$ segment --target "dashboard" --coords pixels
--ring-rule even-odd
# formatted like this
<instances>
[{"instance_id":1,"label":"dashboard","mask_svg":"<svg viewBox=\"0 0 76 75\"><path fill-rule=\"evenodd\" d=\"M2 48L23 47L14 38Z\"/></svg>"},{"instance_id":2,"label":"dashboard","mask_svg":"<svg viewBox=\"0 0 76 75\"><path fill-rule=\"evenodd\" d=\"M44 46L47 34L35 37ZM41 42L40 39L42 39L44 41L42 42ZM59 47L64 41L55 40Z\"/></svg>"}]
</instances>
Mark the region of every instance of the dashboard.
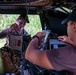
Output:
<instances>
[{"instance_id":1,"label":"dashboard","mask_svg":"<svg viewBox=\"0 0 76 75\"><path fill-rule=\"evenodd\" d=\"M52 49L56 49L60 47L66 46L67 44L63 42L58 40L59 39L50 39L49 42L50 51Z\"/></svg>"}]
</instances>

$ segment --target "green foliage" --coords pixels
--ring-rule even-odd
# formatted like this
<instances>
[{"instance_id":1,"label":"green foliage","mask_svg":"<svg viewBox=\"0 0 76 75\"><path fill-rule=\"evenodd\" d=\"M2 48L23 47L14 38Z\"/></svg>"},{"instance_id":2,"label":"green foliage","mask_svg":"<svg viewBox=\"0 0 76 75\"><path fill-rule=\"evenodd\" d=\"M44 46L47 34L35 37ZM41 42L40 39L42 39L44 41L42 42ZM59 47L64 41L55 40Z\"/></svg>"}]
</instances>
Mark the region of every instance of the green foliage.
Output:
<instances>
[{"instance_id":1,"label":"green foliage","mask_svg":"<svg viewBox=\"0 0 76 75\"><path fill-rule=\"evenodd\" d=\"M37 32L42 30L39 16L37 15L28 15L28 16L30 23L27 23L26 27L25 25L25 28L31 36L35 35ZM8 27L14 23L15 23L16 20L19 15L12 14L8 15L10 14L1 14L0 17L0 31L4 30L3 29ZM0 47L4 46L5 40L6 39L1 40L3 39L0 39Z\"/></svg>"},{"instance_id":2,"label":"green foliage","mask_svg":"<svg viewBox=\"0 0 76 75\"><path fill-rule=\"evenodd\" d=\"M5 28L8 27L15 22L15 20L18 15L11 15L3 14L5 15L0 15L0 31Z\"/></svg>"},{"instance_id":3,"label":"green foliage","mask_svg":"<svg viewBox=\"0 0 76 75\"><path fill-rule=\"evenodd\" d=\"M41 25L40 20L38 15L32 15L34 16L30 15L27 17L29 17L30 23L29 23L25 26L25 30L26 28L31 35L32 36L36 34L37 32L42 30L41 27Z\"/></svg>"}]
</instances>

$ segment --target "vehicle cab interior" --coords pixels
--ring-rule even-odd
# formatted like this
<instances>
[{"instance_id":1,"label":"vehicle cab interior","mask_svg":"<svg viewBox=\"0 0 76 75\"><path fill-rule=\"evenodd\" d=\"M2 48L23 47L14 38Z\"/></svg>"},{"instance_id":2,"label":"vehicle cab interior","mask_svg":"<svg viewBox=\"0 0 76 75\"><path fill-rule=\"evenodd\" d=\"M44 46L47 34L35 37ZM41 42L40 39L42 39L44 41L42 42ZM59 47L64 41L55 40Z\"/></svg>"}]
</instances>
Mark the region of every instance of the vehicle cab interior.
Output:
<instances>
[{"instance_id":1,"label":"vehicle cab interior","mask_svg":"<svg viewBox=\"0 0 76 75\"><path fill-rule=\"evenodd\" d=\"M63 35L67 35L67 24L63 25L61 24L64 19L66 19L76 6L76 0L0 0L0 14L24 14L31 15L29 14L34 15L39 15L41 25L42 29L43 32L47 34L46 35L44 39L44 46L40 48L42 49L40 50L47 49L52 49L60 47L67 45L66 43L61 42L57 40L57 37ZM30 62L26 60L25 62L24 60L26 59L23 59L23 57L20 59L21 64L20 62L20 64L19 71L14 73L15 72L13 72L6 70L7 68L5 69L6 66L4 65L5 63L0 64L1 66L1 70L0 70L1 75L69 75L72 73L68 74L68 72L64 71L55 71L46 69L36 65L35 64ZM3 62L4 60L2 58L1 53L0 56L1 60L0 61ZM24 67L23 64L26 64ZM23 63L22 60L24 61Z\"/></svg>"}]
</instances>

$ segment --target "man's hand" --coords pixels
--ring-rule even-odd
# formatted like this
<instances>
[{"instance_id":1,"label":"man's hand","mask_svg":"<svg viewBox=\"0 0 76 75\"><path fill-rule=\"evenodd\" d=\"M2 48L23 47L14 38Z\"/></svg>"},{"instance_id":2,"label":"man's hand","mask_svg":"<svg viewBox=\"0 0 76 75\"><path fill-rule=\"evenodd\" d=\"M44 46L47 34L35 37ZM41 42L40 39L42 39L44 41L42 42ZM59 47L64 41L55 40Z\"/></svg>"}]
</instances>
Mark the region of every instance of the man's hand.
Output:
<instances>
[{"instance_id":1,"label":"man's hand","mask_svg":"<svg viewBox=\"0 0 76 75\"><path fill-rule=\"evenodd\" d=\"M58 40L68 43L70 39L68 38L70 37L63 35L65 36L60 36L59 35Z\"/></svg>"},{"instance_id":2,"label":"man's hand","mask_svg":"<svg viewBox=\"0 0 76 75\"><path fill-rule=\"evenodd\" d=\"M65 36L59 36L58 39L59 40L69 44L73 46L76 46L75 42L70 39L69 37L64 35Z\"/></svg>"},{"instance_id":3,"label":"man's hand","mask_svg":"<svg viewBox=\"0 0 76 75\"><path fill-rule=\"evenodd\" d=\"M38 36L40 41L44 38L45 34L42 32L38 32L36 35Z\"/></svg>"},{"instance_id":4,"label":"man's hand","mask_svg":"<svg viewBox=\"0 0 76 75\"><path fill-rule=\"evenodd\" d=\"M10 33L12 30L16 30L17 32L18 28L18 25L14 24L12 24L9 29Z\"/></svg>"}]
</instances>

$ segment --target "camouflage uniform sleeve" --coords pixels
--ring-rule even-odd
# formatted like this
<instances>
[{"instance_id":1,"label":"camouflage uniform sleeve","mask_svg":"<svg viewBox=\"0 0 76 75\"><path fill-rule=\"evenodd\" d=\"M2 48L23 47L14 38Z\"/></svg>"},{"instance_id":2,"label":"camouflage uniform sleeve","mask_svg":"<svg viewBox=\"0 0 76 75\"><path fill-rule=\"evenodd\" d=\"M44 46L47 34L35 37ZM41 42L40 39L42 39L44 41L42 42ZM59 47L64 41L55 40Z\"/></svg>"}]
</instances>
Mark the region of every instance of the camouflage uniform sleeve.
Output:
<instances>
[{"instance_id":1,"label":"camouflage uniform sleeve","mask_svg":"<svg viewBox=\"0 0 76 75\"><path fill-rule=\"evenodd\" d=\"M3 29L0 33L0 39L6 38L9 32L9 28L5 28L7 29Z\"/></svg>"}]
</instances>

